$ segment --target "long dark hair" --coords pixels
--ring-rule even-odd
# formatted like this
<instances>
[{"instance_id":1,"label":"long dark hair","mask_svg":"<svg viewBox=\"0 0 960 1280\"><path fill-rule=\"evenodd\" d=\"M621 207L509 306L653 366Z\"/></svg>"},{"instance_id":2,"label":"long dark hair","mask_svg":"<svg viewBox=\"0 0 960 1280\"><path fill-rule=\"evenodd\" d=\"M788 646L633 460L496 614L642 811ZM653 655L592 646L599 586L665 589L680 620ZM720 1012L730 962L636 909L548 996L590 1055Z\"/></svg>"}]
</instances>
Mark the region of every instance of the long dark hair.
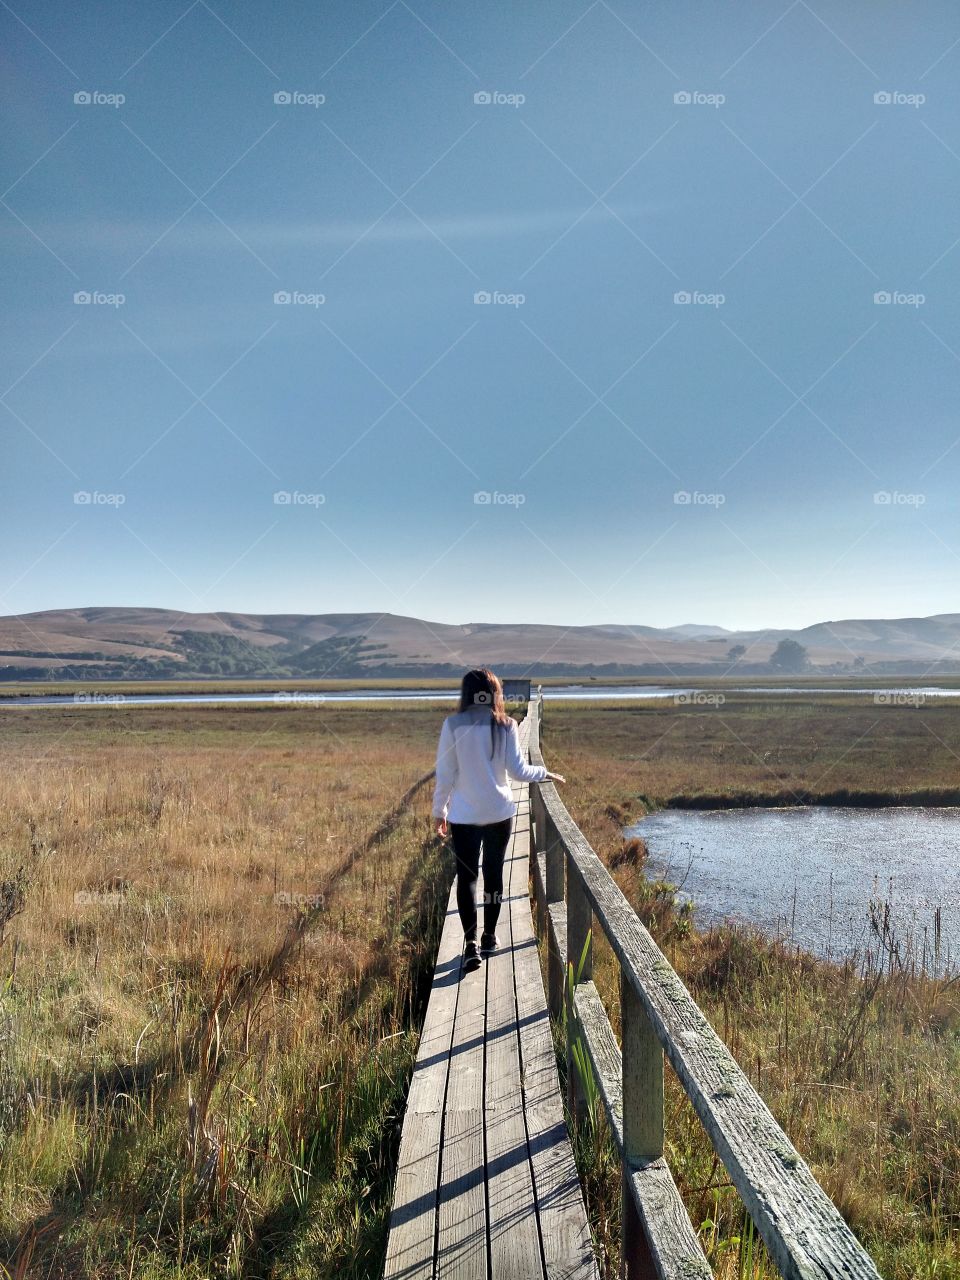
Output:
<instances>
[{"instance_id":1,"label":"long dark hair","mask_svg":"<svg viewBox=\"0 0 960 1280\"><path fill-rule=\"evenodd\" d=\"M459 709L460 713L475 705L487 705L491 713L490 723L491 733L491 759L493 758L496 742L498 726L507 729L511 719L505 709L501 682L494 672L485 667L471 669L462 677Z\"/></svg>"}]
</instances>

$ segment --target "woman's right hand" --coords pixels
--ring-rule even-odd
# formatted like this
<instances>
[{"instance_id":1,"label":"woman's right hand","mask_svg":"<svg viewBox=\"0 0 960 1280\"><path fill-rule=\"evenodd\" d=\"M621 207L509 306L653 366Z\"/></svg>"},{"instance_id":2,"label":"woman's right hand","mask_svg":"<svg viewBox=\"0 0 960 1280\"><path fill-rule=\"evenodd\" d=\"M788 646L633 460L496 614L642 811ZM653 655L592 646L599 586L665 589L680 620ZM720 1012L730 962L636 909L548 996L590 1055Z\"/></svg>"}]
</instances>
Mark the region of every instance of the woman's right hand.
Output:
<instances>
[{"instance_id":1,"label":"woman's right hand","mask_svg":"<svg viewBox=\"0 0 960 1280\"><path fill-rule=\"evenodd\" d=\"M556 782L565 783L565 778L563 775L549 771L547 773L547 779Z\"/></svg>"}]
</instances>

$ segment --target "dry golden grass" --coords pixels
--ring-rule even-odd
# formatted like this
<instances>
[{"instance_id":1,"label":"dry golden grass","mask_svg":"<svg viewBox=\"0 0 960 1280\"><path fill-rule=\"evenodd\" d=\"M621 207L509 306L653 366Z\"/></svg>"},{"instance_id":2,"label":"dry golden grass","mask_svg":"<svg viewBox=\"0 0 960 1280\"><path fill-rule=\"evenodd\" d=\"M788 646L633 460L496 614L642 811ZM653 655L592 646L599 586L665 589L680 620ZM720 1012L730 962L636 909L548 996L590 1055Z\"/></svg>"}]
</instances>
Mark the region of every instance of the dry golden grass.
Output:
<instances>
[{"instance_id":1,"label":"dry golden grass","mask_svg":"<svg viewBox=\"0 0 960 1280\"><path fill-rule=\"evenodd\" d=\"M0 749L0 880L12 881L22 865L27 879L22 911L9 922L0 955L0 1254L13 1274L56 1276L366 1275L380 1256L398 1121L415 1043L417 1006L438 938L437 906L450 873L428 828L429 785L371 843L366 839L411 784L433 766L438 714L401 716L386 709L76 709L18 712L4 721Z\"/></svg>"},{"instance_id":2,"label":"dry golden grass","mask_svg":"<svg viewBox=\"0 0 960 1280\"><path fill-rule=\"evenodd\" d=\"M614 776L625 782L616 789L622 802L630 801L630 816L642 816L647 806L819 802L881 804L902 802L960 804L960 706L944 704L886 705L837 695L771 700L740 694L715 707L675 705L670 701L642 706L548 704L546 715L553 766L571 778L571 794L585 805L610 802L604 783Z\"/></svg>"},{"instance_id":3,"label":"dry golden grass","mask_svg":"<svg viewBox=\"0 0 960 1280\"><path fill-rule=\"evenodd\" d=\"M622 827L642 816L650 796L713 794L722 784L725 766L742 791L755 797L789 788L900 793L943 785L955 773L960 744L960 708L882 708L881 724L874 707L778 705L745 702L715 711L667 708L646 712L547 707L542 745L546 761L570 780L560 791L566 805L742 1067L875 1260L885 1280L960 1280L960 982L926 977L898 964L892 939L876 939L874 959L857 967L828 965L742 928L697 931L686 912L677 910L670 886L645 879L643 842L623 839ZM743 1209L675 1077L667 1071L667 1158L717 1274L726 1280L776 1275L759 1253L750 1262ZM619 1171L606 1145L600 1136L584 1135L578 1151L600 1248L614 1276L618 1250ZM595 938L595 977L618 1033L618 969L606 943Z\"/></svg>"},{"instance_id":4,"label":"dry golden grass","mask_svg":"<svg viewBox=\"0 0 960 1280\"><path fill-rule=\"evenodd\" d=\"M0 882L26 873L24 910L9 922L0 949L0 1252L12 1275L43 1277L358 1277L378 1274L404 1095L451 870L429 829L429 783L373 841L367 839L412 782L432 767L444 705L395 707L65 708L10 712L0 722ZM960 711L746 701L718 709L547 707L544 752L550 766L566 775L565 802L804 1155L892 1280L958 1280L960 1061L957 988L888 976L872 990L856 975L789 954L742 933L691 934L665 888L646 884L641 847L624 847L620 829L659 797L706 796L723 787L769 796L784 788L892 792L953 785L951 751L960 751ZM669 1158L720 1276L745 1276L740 1210L674 1080L669 1083ZM614 1257L617 1226L612 1165L593 1143L583 1165L599 1240ZM598 944L597 982L613 997L613 968Z\"/></svg>"}]
</instances>

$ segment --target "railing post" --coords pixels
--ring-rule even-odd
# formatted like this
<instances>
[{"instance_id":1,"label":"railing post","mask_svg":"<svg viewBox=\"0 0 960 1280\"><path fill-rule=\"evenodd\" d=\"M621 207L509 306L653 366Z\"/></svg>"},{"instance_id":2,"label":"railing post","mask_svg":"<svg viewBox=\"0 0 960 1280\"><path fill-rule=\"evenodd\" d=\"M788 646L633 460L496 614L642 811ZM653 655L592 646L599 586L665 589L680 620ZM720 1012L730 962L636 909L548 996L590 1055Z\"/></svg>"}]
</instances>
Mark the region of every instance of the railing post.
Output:
<instances>
[{"instance_id":1,"label":"railing post","mask_svg":"<svg viewBox=\"0 0 960 1280\"><path fill-rule=\"evenodd\" d=\"M533 889L534 907L534 914L536 919L538 908L538 897L537 888L536 865L539 848L541 823L539 813L539 796L536 784L530 784L528 791L529 799L529 825L530 829L529 848L529 875Z\"/></svg>"},{"instance_id":2,"label":"railing post","mask_svg":"<svg viewBox=\"0 0 960 1280\"><path fill-rule=\"evenodd\" d=\"M550 905L564 902L564 871L565 849L553 822L547 813L544 825L544 835L546 859L546 901L548 957L548 1002L551 1015L558 1019L562 1017L564 1002L565 970L566 956L560 953L554 931L549 918Z\"/></svg>"},{"instance_id":3,"label":"railing post","mask_svg":"<svg viewBox=\"0 0 960 1280\"><path fill-rule=\"evenodd\" d=\"M542 940L545 934L547 915L544 895L541 891L538 864L539 855L545 851L544 803L539 784L535 783L529 785L530 857L529 874L533 889L534 917L538 934ZM535 742L539 751L539 733L540 705L532 699L528 704L528 717L530 721L527 756L532 755L529 749Z\"/></svg>"},{"instance_id":4,"label":"railing post","mask_svg":"<svg viewBox=\"0 0 960 1280\"><path fill-rule=\"evenodd\" d=\"M566 1015L566 1050L568 1106L577 1123L582 1124L587 1114L587 1100L583 1082L580 1078L573 1052L575 1033L575 1019L574 994L577 983L592 980L592 933L593 921L592 908L586 894L580 873L568 853L567 870L567 946L565 995Z\"/></svg>"},{"instance_id":5,"label":"railing post","mask_svg":"<svg viewBox=\"0 0 960 1280\"><path fill-rule=\"evenodd\" d=\"M664 1141L664 1058L663 1051L634 988L621 970L622 1066L622 1088L624 1156L622 1192L622 1249L621 1274L624 1280L656 1280L656 1274L643 1227L636 1209L630 1184L630 1171L643 1163L662 1157Z\"/></svg>"},{"instance_id":6,"label":"railing post","mask_svg":"<svg viewBox=\"0 0 960 1280\"><path fill-rule=\"evenodd\" d=\"M539 867L539 855L545 852L545 817L544 804L539 785L535 783L530 785L531 815L533 823L530 845L530 871L534 895L534 914L538 936L542 942L547 934L548 915L545 892L545 883L541 882Z\"/></svg>"}]
</instances>

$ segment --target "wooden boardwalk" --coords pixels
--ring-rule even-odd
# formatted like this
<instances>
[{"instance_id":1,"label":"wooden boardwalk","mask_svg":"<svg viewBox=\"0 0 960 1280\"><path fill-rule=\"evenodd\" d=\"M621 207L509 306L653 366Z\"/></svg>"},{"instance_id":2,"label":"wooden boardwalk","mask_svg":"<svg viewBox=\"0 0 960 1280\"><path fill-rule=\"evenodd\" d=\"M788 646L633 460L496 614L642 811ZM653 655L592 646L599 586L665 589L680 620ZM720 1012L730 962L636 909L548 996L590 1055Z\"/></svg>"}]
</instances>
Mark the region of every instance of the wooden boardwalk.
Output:
<instances>
[{"instance_id":1,"label":"wooden boardwalk","mask_svg":"<svg viewBox=\"0 0 960 1280\"><path fill-rule=\"evenodd\" d=\"M528 896L530 829L528 787L513 783L518 812L504 864L504 900L498 928L502 948L473 972L461 974L462 933L453 889L450 896L421 1043L409 1093L401 1143L384 1277L411 1280L457 1277L467 1280L598 1280L589 1228L565 1123L552 1036ZM521 724L521 743L527 744L527 722Z\"/></svg>"},{"instance_id":2,"label":"wooden boardwalk","mask_svg":"<svg viewBox=\"0 0 960 1280\"><path fill-rule=\"evenodd\" d=\"M461 930L452 893L404 1123L386 1263L385 1277L544 1280L598 1280L586 1216L565 1125L548 1009L561 1018L572 1105L579 1111L600 1098L621 1167L621 1273L628 1280L709 1280L713 1273L665 1159L664 1067L669 1061L782 1280L881 1280L874 1264L690 994L562 803L551 780L532 785L532 830L529 788L513 786L519 812L505 862L504 907L498 928L503 948L475 972L460 976ZM593 936L603 935L619 967L619 1044L593 977ZM520 728L521 742L532 763L543 764L539 741L544 703L538 691ZM548 1001L544 992L528 894L531 869L540 937L547 953Z\"/></svg>"}]
</instances>

